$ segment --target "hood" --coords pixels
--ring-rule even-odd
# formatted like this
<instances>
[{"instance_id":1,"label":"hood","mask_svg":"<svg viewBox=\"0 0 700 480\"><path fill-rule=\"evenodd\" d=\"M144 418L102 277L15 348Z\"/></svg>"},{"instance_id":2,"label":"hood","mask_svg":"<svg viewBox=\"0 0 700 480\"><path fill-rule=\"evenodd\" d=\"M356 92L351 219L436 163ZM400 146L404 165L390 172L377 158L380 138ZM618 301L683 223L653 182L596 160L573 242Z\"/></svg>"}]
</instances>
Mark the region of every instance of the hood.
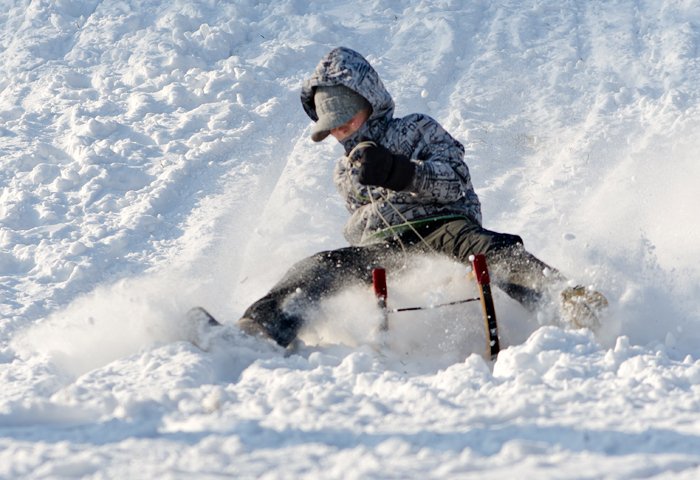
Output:
<instances>
[{"instance_id":1,"label":"hood","mask_svg":"<svg viewBox=\"0 0 700 480\"><path fill-rule=\"evenodd\" d=\"M334 49L322 58L311 77L303 82L301 90L301 100L303 108L309 117L314 121L319 120L315 110L314 97L316 87L342 85L351 89L364 97L372 107L372 113L367 122L368 128L364 130L374 131L380 125L384 125L393 117L394 105L393 100L385 88L376 71L362 55L355 51L346 47L339 47Z\"/></svg>"}]
</instances>

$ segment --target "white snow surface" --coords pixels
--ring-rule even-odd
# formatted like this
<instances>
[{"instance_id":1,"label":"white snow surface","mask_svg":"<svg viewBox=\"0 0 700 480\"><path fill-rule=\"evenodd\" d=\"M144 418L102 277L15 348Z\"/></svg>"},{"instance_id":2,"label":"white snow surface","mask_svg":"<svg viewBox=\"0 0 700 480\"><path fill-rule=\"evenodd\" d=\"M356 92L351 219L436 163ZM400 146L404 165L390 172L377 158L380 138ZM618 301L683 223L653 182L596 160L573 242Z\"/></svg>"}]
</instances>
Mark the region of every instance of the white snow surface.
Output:
<instances>
[{"instance_id":1,"label":"white snow surface","mask_svg":"<svg viewBox=\"0 0 700 480\"><path fill-rule=\"evenodd\" d=\"M192 0L2 0L0 4L0 389L0 478L686 478L700 478L700 161L700 6L695 0L506 0L236 1ZM303 335L305 343L294 355L239 333L234 321L295 262L314 252L346 245L340 231L347 215L330 179L334 162L343 150L331 139L315 145L298 97L300 84L326 52L340 44L359 50L373 63L397 103L397 116L421 111L434 117L470 149L468 160L487 228L521 234L528 249L579 283L596 286L612 304L600 331L566 329L556 316L532 315L496 291L503 349L495 363L485 358L479 308L471 305L393 317L387 338L378 337L379 312L367 287L352 286L321 305ZM444 260L420 259L407 271L389 273L390 305L433 304L471 294L464 268ZM184 314L192 305L204 305L226 325L202 334L197 348Z\"/></svg>"}]
</instances>

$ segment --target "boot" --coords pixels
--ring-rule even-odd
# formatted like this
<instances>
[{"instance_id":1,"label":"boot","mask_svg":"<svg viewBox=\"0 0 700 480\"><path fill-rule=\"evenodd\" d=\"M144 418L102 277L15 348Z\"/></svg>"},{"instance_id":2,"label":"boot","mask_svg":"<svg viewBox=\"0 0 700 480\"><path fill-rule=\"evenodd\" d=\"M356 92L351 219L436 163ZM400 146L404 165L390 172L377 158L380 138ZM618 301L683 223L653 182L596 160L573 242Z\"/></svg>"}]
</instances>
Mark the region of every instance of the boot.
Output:
<instances>
[{"instance_id":1,"label":"boot","mask_svg":"<svg viewBox=\"0 0 700 480\"><path fill-rule=\"evenodd\" d=\"M281 346L286 348L295 338L303 323L303 319L298 313L302 310L283 308L274 294L269 294L249 307L238 322L239 328L245 333L255 337L271 339ZM285 299L284 303L289 303Z\"/></svg>"},{"instance_id":2,"label":"boot","mask_svg":"<svg viewBox=\"0 0 700 480\"><path fill-rule=\"evenodd\" d=\"M564 318L575 328L589 328L596 331L601 325L600 318L603 312L608 307L608 300L600 293L591 289L579 285L577 286L565 288L561 293L561 307Z\"/></svg>"}]
</instances>

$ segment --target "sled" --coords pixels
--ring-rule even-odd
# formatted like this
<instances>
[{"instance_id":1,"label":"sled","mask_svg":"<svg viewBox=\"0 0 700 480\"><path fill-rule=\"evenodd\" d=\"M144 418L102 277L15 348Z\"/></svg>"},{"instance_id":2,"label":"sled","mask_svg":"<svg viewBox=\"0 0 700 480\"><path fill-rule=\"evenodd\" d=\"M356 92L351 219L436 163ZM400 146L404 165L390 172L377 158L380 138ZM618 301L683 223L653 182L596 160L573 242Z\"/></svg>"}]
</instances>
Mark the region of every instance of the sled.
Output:
<instances>
[{"instance_id":1,"label":"sled","mask_svg":"<svg viewBox=\"0 0 700 480\"><path fill-rule=\"evenodd\" d=\"M433 309L448 306L471 302L480 301L485 326L487 346L486 353L488 358L495 360L500 350L497 321L495 309L490 284L490 280L486 260L483 254L469 256L472 267L473 278L477 285L478 297L464 299L432 306L419 306L395 308L391 309L387 305L388 292L386 278L386 269L379 267L372 270L372 280L374 292L377 299L377 303L382 313L382 318L380 327L381 331L389 331L389 315L412 311Z\"/></svg>"}]
</instances>

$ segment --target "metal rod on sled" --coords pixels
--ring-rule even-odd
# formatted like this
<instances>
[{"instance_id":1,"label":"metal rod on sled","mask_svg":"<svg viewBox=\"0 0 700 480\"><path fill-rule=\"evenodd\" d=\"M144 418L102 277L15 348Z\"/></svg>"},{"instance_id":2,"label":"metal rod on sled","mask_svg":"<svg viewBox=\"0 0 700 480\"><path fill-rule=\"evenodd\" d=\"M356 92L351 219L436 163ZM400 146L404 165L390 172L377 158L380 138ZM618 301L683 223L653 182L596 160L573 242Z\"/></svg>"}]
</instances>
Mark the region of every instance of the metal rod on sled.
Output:
<instances>
[{"instance_id":1,"label":"metal rod on sled","mask_svg":"<svg viewBox=\"0 0 700 480\"><path fill-rule=\"evenodd\" d=\"M490 285L490 279L484 254L470 255L471 262L479 293L479 297L462 300L439 305L434 307L444 306L481 300L487 340L487 353L491 359L495 359L500 350L500 345L498 335L497 320ZM386 281L386 272L384 268L375 268L372 272L372 281L375 295L382 314L382 320L380 326L380 331L388 331L389 313L428 309L425 307L417 307L399 308L390 310L387 306L388 291Z\"/></svg>"}]
</instances>

